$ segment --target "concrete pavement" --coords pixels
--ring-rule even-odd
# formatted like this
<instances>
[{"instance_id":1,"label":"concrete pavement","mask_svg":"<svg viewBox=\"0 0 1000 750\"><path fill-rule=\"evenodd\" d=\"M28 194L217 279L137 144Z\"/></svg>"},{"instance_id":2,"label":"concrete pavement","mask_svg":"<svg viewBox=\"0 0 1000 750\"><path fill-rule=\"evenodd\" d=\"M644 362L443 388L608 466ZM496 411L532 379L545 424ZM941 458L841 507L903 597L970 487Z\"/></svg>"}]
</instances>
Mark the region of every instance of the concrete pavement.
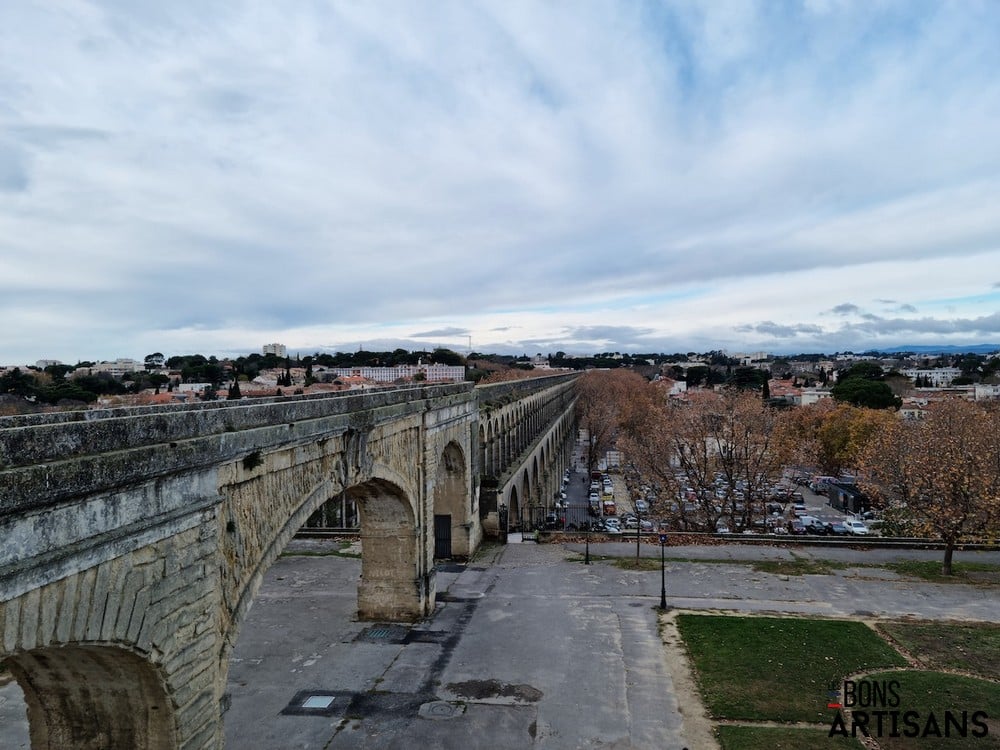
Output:
<instances>
[{"instance_id":1,"label":"concrete pavement","mask_svg":"<svg viewBox=\"0 0 1000 750\"><path fill-rule=\"evenodd\" d=\"M491 548L469 565L441 565L437 578L438 604L434 616L409 628L355 620L359 559L334 556L282 556L268 573L231 656L226 722L227 747L242 750L370 748L628 748L678 750L688 745L658 627L660 571L630 572L604 560L585 567L579 560L582 546L520 544ZM871 554L937 559L938 552L791 549L730 545L668 548L668 555L687 559L667 563L668 605L684 609L798 613L852 617L917 617L1000 621L1000 601L995 588L910 581L884 570L860 567L834 571L831 575L782 576L756 572L740 560L822 555L871 560ZM14 684L0 688L0 748L27 748L23 700ZM592 554L634 555L635 546L626 542L591 546ZM997 560L997 553L959 553L958 560ZM660 556L657 545L643 545L643 555ZM704 562L730 558L734 563Z\"/></svg>"}]
</instances>

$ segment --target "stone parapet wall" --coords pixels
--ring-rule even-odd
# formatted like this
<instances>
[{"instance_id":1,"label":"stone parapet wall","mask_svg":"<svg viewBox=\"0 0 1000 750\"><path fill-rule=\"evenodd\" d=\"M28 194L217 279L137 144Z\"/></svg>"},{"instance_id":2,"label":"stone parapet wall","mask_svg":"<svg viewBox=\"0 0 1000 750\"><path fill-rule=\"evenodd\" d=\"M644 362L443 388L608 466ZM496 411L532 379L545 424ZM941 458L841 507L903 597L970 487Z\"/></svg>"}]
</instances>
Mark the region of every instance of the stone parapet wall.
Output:
<instances>
[{"instance_id":1,"label":"stone parapet wall","mask_svg":"<svg viewBox=\"0 0 1000 750\"><path fill-rule=\"evenodd\" d=\"M296 422L402 404L408 404L470 394L473 389L472 383L462 383L358 392L282 398L253 399L103 410L81 411L0 418L0 470L81 455L114 451L129 447L160 444Z\"/></svg>"},{"instance_id":2,"label":"stone parapet wall","mask_svg":"<svg viewBox=\"0 0 1000 750\"><path fill-rule=\"evenodd\" d=\"M206 411L182 411L136 417L125 417L89 422L4 429L0 420L0 515L45 506L104 490L138 484L160 476L214 466L277 447L307 443L351 428L360 429L428 409L428 404L468 403L474 398L471 383L361 394L348 398L331 398L285 403L230 402L229 408Z\"/></svg>"},{"instance_id":3,"label":"stone parapet wall","mask_svg":"<svg viewBox=\"0 0 1000 750\"><path fill-rule=\"evenodd\" d=\"M516 400L563 383L570 383L580 376L578 372L571 373L490 384L476 386L475 391L481 408L489 408Z\"/></svg>"}]
</instances>

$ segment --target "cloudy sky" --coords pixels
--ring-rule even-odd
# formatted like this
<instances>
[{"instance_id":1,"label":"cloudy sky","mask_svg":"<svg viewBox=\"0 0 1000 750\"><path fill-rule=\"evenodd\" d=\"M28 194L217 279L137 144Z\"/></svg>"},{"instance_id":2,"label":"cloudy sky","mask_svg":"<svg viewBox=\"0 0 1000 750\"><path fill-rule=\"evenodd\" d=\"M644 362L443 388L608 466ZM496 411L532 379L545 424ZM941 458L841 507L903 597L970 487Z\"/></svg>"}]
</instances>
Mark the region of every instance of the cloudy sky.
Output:
<instances>
[{"instance_id":1,"label":"cloudy sky","mask_svg":"<svg viewBox=\"0 0 1000 750\"><path fill-rule=\"evenodd\" d=\"M623 351L844 351L883 345L1000 343L1000 3L993 1L804 0L745 2L662 0L257 1L11 0L0 10L0 364L190 353L245 354L277 341L296 351L442 347L516 353Z\"/></svg>"}]
</instances>

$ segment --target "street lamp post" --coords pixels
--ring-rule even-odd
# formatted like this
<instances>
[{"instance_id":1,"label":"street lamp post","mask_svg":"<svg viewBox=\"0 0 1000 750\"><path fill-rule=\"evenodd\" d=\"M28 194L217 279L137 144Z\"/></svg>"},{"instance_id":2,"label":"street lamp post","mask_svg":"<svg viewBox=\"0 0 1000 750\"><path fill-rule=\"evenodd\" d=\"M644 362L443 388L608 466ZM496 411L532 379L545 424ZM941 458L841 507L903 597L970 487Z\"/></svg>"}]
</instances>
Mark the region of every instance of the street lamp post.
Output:
<instances>
[{"instance_id":1,"label":"street lamp post","mask_svg":"<svg viewBox=\"0 0 1000 750\"><path fill-rule=\"evenodd\" d=\"M664 611L667 609L665 586L665 566L664 549L667 538L667 534L660 534L659 538L661 546L661 590L660 609Z\"/></svg>"},{"instance_id":2,"label":"street lamp post","mask_svg":"<svg viewBox=\"0 0 1000 750\"><path fill-rule=\"evenodd\" d=\"M636 569L639 565L641 533L641 514L637 510L636 515Z\"/></svg>"},{"instance_id":3,"label":"street lamp post","mask_svg":"<svg viewBox=\"0 0 1000 750\"><path fill-rule=\"evenodd\" d=\"M585 533L585 564L587 565L591 564L590 562L589 545L589 538L590 532L591 522L588 518Z\"/></svg>"}]
</instances>

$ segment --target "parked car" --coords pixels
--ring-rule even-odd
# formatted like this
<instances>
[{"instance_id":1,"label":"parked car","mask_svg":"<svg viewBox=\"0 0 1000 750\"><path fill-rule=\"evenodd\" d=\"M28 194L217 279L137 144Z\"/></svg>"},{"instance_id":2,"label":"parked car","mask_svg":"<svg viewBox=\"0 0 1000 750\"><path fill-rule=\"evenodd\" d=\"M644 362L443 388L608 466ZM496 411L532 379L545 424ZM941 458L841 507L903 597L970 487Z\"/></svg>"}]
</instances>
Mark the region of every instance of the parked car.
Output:
<instances>
[{"instance_id":1,"label":"parked car","mask_svg":"<svg viewBox=\"0 0 1000 750\"><path fill-rule=\"evenodd\" d=\"M793 513L797 516L802 515L806 513L806 506L802 503L795 503L793 506Z\"/></svg>"},{"instance_id":2,"label":"parked car","mask_svg":"<svg viewBox=\"0 0 1000 750\"><path fill-rule=\"evenodd\" d=\"M829 532L828 524L816 518L812 518L807 522L803 522L807 533L818 535L827 535Z\"/></svg>"},{"instance_id":3,"label":"parked car","mask_svg":"<svg viewBox=\"0 0 1000 750\"><path fill-rule=\"evenodd\" d=\"M647 513L649 509L648 503L645 500L639 499L635 501L635 508L637 513Z\"/></svg>"},{"instance_id":4,"label":"parked car","mask_svg":"<svg viewBox=\"0 0 1000 750\"><path fill-rule=\"evenodd\" d=\"M796 518L789 521L787 526L789 534L800 535L806 534L806 527Z\"/></svg>"},{"instance_id":5,"label":"parked car","mask_svg":"<svg viewBox=\"0 0 1000 750\"><path fill-rule=\"evenodd\" d=\"M848 519L844 521L844 525L850 534L855 535L865 536L869 534L869 530L863 522L853 519Z\"/></svg>"},{"instance_id":6,"label":"parked car","mask_svg":"<svg viewBox=\"0 0 1000 750\"><path fill-rule=\"evenodd\" d=\"M831 535L842 536L847 535L850 533L844 523L836 522L829 524L829 532Z\"/></svg>"}]
</instances>

